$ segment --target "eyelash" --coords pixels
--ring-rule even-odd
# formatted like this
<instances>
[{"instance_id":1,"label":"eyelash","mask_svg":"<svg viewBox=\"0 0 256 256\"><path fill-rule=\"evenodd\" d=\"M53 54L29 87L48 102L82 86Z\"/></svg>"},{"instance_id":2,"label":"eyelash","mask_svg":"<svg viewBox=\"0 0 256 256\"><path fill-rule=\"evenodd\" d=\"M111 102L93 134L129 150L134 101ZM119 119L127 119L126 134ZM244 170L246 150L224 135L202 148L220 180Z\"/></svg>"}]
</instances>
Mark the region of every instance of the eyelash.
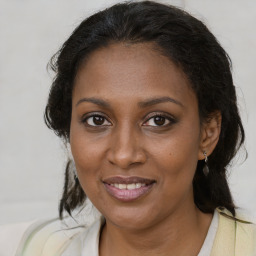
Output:
<instances>
[{"instance_id":1,"label":"eyelash","mask_svg":"<svg viewBox=\"0 0 256 256\"><path fill-rule=\"evenodd\" d=\"M171 116L167 114L160 113L154 112L155 113L151 113L149 117L147 119L143 124L143 126L160 127L167 127L175 123L176 123L176 119ZM81 121L89 127L103 127L110 126L112 125L110 121L106 118L104 114L98 112L96 113L90 113L89 115L83 116L82 120ZM151 119L158 118L156 117L164 118L164 124L162 125L145 125L145 123L148 123ZM97 117L105 119L103 124L96 125L92 125L88 123L88 120L91 118L95 118ZM106 121L111 124L104 125L104 124ZM166 124L166 121L168 121L168 124ZM155 122L155 121L156 120L152 121Z\"/></svg>"},{"instance_id":2,"label":"eyelash","mask_svg":"<svg viewBox=\"0 0 256 256\"><path fill-rule=\"evenodd\" d=\"M160 125L149 125L149 126L158 127L167 127L175 123L176 123L176 122L175 118L167 114L156 112L150 114L149 118L147 118L146 122L143 123L143 126L147 126L147 125L144 124L150 121L150 120L155 118L157 117L164 118L165 120L165 124L167 120L168 122L168 124ZM152 121L155 122L155 121L156 120Z\"/></svg>"},{"instance_id":3,"label":"eyelash","mask_svg":"<svg viewBox=\"0 0 256 256\"><path fill-rule=\"evenodd\" d=\"M109 126L112 124L108 125L94 125L88 124L88 120L91 118L100 117L98 118L103 118L105 123L105 121L107 121L110 123L112 123L108 121L108 118L106 118L104 114L98 112L96 113L91 113L88 115L83 116L81 121L83 121L81 122L87 125L85 126L92 127L102 127Z\"/></svg>"}]
</instances>

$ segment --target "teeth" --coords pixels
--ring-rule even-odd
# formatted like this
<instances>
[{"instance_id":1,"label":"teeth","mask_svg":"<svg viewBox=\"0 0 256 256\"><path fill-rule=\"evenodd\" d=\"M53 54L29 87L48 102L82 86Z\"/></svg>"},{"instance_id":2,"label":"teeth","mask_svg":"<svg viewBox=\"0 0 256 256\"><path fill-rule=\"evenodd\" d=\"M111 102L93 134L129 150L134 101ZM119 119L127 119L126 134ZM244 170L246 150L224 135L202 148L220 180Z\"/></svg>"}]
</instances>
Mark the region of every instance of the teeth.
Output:
<instances>
[{"instance_id":1,"label":"teeth","mask_svg":"<svg viewBox=\"0 0 256 256\"><path fill-rule=\"evenodd\" d=\"M140 188L147 185L144 183L138 183L124 184L120 184L116 183L114 184L110 184L110 185L120 189L123 190L125 189L130 190L131 190Z\"/></svg>"},{"instance_id":2,"label":"teeth","mask_svg":"<svg viewBox=\"0 0 256 256\"><path fill-rule=\"evenodd\" d=\"M135 189L136 188L136 184L132 183L134 184L127 184L127 189L130 190Z\"/></svg>"},{"instance_id":3,"label":"teeth","mask_svg":"<svg viewBox=\"0 0 256 256\"><path fill-rule=\"evenodd\" d=\"M136 183L135 186L137 188L139 188L143 185L140 183Z\"/></svg>"},{"instance_id":4,"label":"teeth","mask_svg":"<svg viewBox=\"0 0 256 256\"><path fill-rule=\"evenodd\" d=\"M119 189L123 190L121 189L127 189L127 185L125 184L119 184Z\"/></svg>"}]
</instances>

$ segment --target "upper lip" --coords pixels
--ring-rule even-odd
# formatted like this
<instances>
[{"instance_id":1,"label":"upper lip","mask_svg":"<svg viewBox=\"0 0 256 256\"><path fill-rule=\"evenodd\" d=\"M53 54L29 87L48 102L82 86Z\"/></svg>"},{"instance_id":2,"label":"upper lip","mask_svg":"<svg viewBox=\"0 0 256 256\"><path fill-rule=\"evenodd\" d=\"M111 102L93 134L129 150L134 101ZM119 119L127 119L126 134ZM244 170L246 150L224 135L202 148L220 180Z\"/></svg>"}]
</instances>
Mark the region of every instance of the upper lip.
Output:
<instances>
[{"instance_id":1,"label":"upper lip","mask_svg":"<svg viewBox=\"0 0 256 256\"><path fill-rule=\"evenodd\" d=\"M155 182L155 180L151 179L144 178L135 176L123 177L125 176L115 176L111 177L108 178L104 179L103 178L103 183L112 184L124 184L139 183L143 183L147 185L151 184Z\"/></svg>"}]
</instances>

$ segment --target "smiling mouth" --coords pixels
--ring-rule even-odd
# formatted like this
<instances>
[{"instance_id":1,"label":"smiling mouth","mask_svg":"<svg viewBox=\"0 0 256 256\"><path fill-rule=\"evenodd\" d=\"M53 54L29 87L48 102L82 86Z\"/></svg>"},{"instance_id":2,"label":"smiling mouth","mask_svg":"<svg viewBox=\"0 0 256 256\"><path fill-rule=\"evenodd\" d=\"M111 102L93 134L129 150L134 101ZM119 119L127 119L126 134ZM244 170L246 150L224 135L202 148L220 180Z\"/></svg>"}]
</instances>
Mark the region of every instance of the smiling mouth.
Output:
<instances>
[{"instance_id":1,"label":"smiling mouth","mask_svg":"<svg viewBox=\"0 0 256 256\"><path fill-rule=\"evenodd\" d=\"M124 202L133 201L139 198L148 193L156 182L155 180L147 179L139 177L122 177L116 176L103 180L103 183L108 193L114 198Z\"/></svg>"},{"instance_id":2,"label":"smiling mouth","mask_svg":"<svg viewBox=\"0 0 256 256\"><path fill-rule=\"evenodd\" d=\"M113 186L122 190L126 189L131 190L140 188L146 186L146 184L144 183L137 183L125 184L121 184L116 183L112 184L108 184L112 186Z\"/></svg>"}]
</instances>

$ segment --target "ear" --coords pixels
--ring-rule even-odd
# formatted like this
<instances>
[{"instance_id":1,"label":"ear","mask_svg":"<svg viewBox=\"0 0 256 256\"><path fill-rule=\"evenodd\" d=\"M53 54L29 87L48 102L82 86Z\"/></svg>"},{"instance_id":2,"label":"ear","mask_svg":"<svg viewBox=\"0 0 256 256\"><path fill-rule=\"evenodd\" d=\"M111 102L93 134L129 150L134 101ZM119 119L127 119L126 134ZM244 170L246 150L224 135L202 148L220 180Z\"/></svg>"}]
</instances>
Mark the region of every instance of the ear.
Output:
<instances>
[{"instance_id":1,"label":"ear","mask_svg":"<svg viewBox=\"0 0 256 256\"><path fill-rule=\"evenodd\" d=\"M222 117L220 112L219 111L215 111L204 121L201 127L200 146L198 154L198 159L201 160L205 159L205 157L203 153L205 152L208 157L211 153L212 153L216 146L218 142L221 130L221 123Z\"/></svg>"}]
</instances>

